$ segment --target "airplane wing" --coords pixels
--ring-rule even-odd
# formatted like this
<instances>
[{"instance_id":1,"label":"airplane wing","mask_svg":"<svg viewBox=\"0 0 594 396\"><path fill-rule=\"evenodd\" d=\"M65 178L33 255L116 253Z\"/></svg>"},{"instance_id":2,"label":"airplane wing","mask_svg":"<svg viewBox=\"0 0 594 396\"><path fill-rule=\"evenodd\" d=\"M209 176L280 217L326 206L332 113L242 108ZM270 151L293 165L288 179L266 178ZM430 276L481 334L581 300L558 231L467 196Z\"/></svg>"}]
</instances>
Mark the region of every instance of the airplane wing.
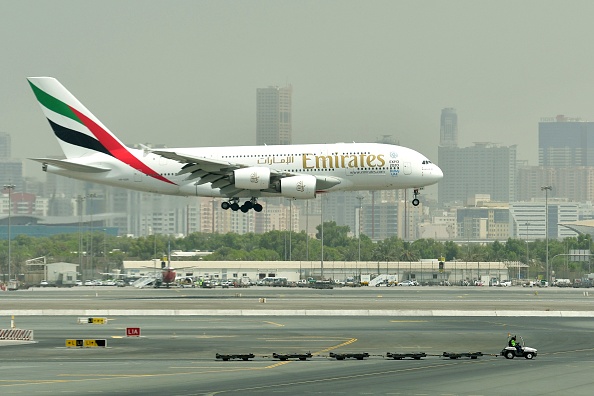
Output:
<instances>
[{"instance_id":1,"label":"airplane wing","mask_svg":"<svg viewBox=\"0 0 594 396\"><path fill-rule=\"evenodd\" d=\"M152 152L165 158L171 159L179 162L185 164L182 168L178 175L188 174L186 180L200 179L195 184L200 185L210 183L213 189L219 188L222 194L228 197L232 197L245 190L237 187L232 183L233 170L250 167L246 165L208 158L199 157L170 151L154 150ZM278 171L271 169L271 182L287 176L292 175L286 172Z\"/></svg>"},{"instance_id":2,"label":"airplane wing","mask_svg":"<svg viewBox=\"0 0 594 396\"><path fill-rule=\"evenodd\" d=\"M219 160L188 155L170 151L154 150L152 152L163 157L185 164L178 175L188 174L186 180L190 180L198 178L197 185L211 183L212 188L219 188L223 194L229 197L235 196L240 192L246 190L235 187L232 181L233 170L250 167L246 165ZM341 183L341 179L330 176L322 176L316 175L318 190L324 190ZM296 173L271 169L271 183L286 177L300 175Z\"/></svg>"},{"instance_id":3,"label":"airplane wing","mask_svg":"<svg viewBox=\"0 0 594 396\"><path fill-rule=\"evenodd\" d=\"M101 167L93 165L88 165L80 164L72 162L65 160L46 158L29 158L32 160L42 163L44 166L51 165L67 170L76 172L89 173L95 173L106 172L112 170L109 168Z\"/></svg>"}]
</instances>

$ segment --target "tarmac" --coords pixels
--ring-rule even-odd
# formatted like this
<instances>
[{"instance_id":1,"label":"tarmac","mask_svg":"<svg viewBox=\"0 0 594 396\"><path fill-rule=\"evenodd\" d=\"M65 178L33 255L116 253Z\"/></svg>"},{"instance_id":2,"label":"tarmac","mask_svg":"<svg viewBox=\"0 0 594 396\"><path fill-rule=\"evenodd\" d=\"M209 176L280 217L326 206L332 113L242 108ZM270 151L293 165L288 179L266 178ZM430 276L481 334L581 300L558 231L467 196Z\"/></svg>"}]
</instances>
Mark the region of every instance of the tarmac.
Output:
<instances>
[{"instance_id":1,"label":"tarmac","mask_svg":"<svg viewBox=\"0 0 594 396\"><path fill-rule=\"evenodd\" d=\"M9 327L13 316L16 327L34 330L35 343L0 342L0 392L4 395L61 394L164 395L272 394L405 395L417 394L506 395L520 392L526 395L569 393L573 395L590 395L594 381L593 299L587 289L455 287L344 288L331 290L256 288L239 289L144 289L97 287L83 287L68 289L35 289L0 294L0 328ZM508 360L498 355L506 342L508 333L520 335L539 352L533 360L519 359ZM105 340L107 347L67 348L67 340ZM216 359L216 354L254 354L248 361ZM424 358L396 360L388 358L389 354L425 353ZM273 358L274 354L300 354L311 353L312 358L282 360ZM337 360L330 354L369 354L363 359ZM482 352L476 359L443 357L444 352L451 354ZM81 324L79 318L106 317L106 324ZM142 334L137 337L126 337L126 328L138 328Z\"/></svg>"}]
</instances>

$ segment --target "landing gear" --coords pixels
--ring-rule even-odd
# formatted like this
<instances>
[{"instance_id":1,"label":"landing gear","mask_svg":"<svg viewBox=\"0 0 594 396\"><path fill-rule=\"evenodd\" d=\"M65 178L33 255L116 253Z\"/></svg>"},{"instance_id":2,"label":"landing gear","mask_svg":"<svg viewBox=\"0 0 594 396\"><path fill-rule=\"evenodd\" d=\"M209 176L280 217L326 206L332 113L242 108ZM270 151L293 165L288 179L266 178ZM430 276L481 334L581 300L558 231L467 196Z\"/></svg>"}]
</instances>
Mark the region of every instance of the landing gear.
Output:
<instances>
[{"instance_id":1,"label":"landing gear","mask_svg":"<svg viewBox=\"0 0 594 396\"><path fill-rule=\"evenodd\" d=\"M229 201L221 203L221 208L225 210L227 210L230 208L234 211L236 211L240 208L237 202L240 200L237 198L231 198Z\"/></svg>"},{"instance_id":2,"label":"landing gear","mask_svg":"<svg viewBox=\"0 0 594 396\"><path fill-rule=\"evenodd\" d=\"M419 189L414 189L413 193L414 195L414 199L412 201L413 206L418 206L420 202L418 198L417 197L420 193L419 194Z\"/></svg>"},{"instance_id":3,"label":"landing gear","mask_svg":"<svg viewBox=\"0 0 594 396\"><path fill-rule=\"evenodd\" d=\"M232 209L230 210L236 211L240 210L244 213L247 213L251 208L257 212L261 212L263 208L261 204L257 203L257 199L255 197L250 200L246 201L240 206L238 202L239 202L239 198L233 198L226 202L221 202L221 208L225 210Z\"/></svg>"}]
</instances>

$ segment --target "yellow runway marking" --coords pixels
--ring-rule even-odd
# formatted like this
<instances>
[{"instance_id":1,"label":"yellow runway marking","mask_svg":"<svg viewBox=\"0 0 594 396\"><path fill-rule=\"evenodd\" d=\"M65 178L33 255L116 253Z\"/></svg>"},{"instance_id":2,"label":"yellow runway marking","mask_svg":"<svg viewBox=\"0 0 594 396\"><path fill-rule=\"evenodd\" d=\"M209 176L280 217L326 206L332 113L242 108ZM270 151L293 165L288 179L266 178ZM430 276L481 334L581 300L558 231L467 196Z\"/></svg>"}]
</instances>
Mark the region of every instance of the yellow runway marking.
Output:
<instances>
[{"instance_id":1,"label":"yellow runway marking","mask_svg":"<svg viewBox=\"0 0 594 396\"><path fill-rule=\"evenodd\" d=\"M273 325L280 327L284 327L285 325L273 322L268 321L264 321L264 323L265 323Z\"/></svg>"},{"instance_id":2,"label":"yellow runway marking","mask_svg":"<svg viewBox=\"0 0 594 396\"><path fill-rule=\"evenodd\" d=\"M270 342L292 342L296 341L319 342L336 342L344 340L342 339L309 339L305 338L301 339L289 338L260 338L258 339L263 341Z\"/></svg>"},{"instance_id":3,"label":"yellow runway marking","mask_svg":"<svg viewBox=\"0 0 594 396\"><path fill-rule=\"evenodd\" d=\"M390 320L390 322L395 323L422 323L429 322L426 320Z\"/></svg>"},{"instance_id":4,"label":"yellow runway marking","mask_svg":"<svg viewBox=\"0 0 594 396\"><path fill-rule=\"evenodd\" d=\"M63 379L50 379L33 381L29 380L0 380L0 387L28 386L33 385L45 385L71 383L81 383L95 381L102 381L115 380L125 378L154 378L163 377L182 376L201 374L210 374L246 371L254 371L277 368L295 361L283 361L262 367L222 367L214 369L211 367L205 369L189 367L188 371L169 373L143 374L96 374L92 375L86 374L60 374L56 377L66 377ZM340 344L312 353L316 355L356 342L358 340L354 338Z\"/></svg>"},{"instance_id":5,"label":"yellow runway marking","mask_svg":"<svg viewBox=\"0 0 594 396\"><path fill-rule=\"evenodd\" d=\"M281 362L280 362L264 367L264 369L269 369L281 366L292 362L290 361L283 361Z\"/></svg>"},{"instance_id":6,"label":"yellow runway marking","mask_svg":"<svg viewBox=\"0 0 594 396\"><path fill-rule=\"evenodd\" d=\"M335 349L351 344L357 341L357 339L355 338L353 338L349 340L340 344L330 347L314 353L312 354L320 354L324 352L328 352Z\"/></svg>"}]
</instances>

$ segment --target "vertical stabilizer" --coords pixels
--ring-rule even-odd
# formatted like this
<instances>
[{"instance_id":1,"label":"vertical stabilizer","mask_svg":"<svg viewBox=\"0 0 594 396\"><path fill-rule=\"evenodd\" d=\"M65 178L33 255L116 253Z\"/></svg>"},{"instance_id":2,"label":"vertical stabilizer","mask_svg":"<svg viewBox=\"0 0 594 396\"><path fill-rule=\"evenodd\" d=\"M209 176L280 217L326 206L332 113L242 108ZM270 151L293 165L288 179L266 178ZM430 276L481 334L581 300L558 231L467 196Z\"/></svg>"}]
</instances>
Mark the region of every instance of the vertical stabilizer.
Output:
<instances>
[{"instance_id":1,"label":"vertical stabilizer","mask_svg":"<svg viewBox=\"0 0 594 396\"><path fill-rule=\"evenodd\" d=\"M81 103L56 79L51 77L29 77L28 81L35 95L67 158L79 158L99 152L115 157L117 151L128 151L122 143Z\"/></svg>"}]
</instances>

